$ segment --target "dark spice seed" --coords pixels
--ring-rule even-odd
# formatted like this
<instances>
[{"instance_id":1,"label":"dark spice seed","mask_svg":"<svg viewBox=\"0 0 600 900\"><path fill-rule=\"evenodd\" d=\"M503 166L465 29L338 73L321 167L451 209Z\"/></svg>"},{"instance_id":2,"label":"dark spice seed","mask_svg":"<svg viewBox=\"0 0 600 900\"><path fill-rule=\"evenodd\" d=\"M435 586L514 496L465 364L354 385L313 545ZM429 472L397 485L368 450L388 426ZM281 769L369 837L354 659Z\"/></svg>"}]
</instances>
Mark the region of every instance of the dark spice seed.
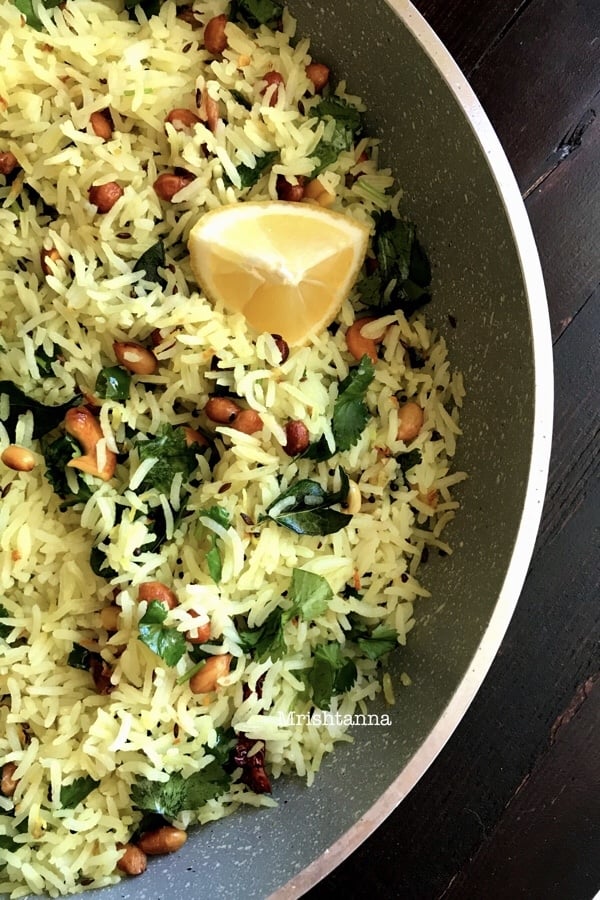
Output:
<instances>
[{"instance_id":1,"label":"dark spice seed","mask_svg":"<svg viewBox=\"0 0 600 900\"><path fill-rule=\"evenodd\" d=\"M407 583L409 579L409 577L406 573L402 573L400 579L402 583Z\"/></svg>"},{"instance_id":2,"label":"dark spice seed","mask_svg":"<svg viewBox=\"0 0 600 900\"><path fill-rule=\"evenodd\" d=\"M449 313L448 318L449 324L450 324L452 328L456 328L457 324L457 320L455 316Z\"/></svg>"}]
</instances>

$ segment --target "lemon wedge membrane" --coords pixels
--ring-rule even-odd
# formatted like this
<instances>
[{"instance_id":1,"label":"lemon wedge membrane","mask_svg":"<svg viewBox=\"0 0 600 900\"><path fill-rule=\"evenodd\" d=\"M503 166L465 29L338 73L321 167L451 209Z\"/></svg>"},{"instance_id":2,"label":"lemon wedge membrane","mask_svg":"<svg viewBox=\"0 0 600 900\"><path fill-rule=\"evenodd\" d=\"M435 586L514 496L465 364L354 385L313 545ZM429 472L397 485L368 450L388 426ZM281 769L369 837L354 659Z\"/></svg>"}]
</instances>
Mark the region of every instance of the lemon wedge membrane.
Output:
<instances>
[{"instance_id":1,"label":"lemon wedge membrane","mask_svg":"<svg viewBox=\"0 0 600 900\"><path fill-rule=\"evenodd\" d=\"M216 209L202 216L191 231L188 243L192 271L202 289L213 303L221 302L229 312L241 312L255 331L280 334L290 346L298 346L307 342L333 321L356 280L367 251L369 228L347 215L307 204L282 201L244 202Z\"/></svg>"}]
</instances>

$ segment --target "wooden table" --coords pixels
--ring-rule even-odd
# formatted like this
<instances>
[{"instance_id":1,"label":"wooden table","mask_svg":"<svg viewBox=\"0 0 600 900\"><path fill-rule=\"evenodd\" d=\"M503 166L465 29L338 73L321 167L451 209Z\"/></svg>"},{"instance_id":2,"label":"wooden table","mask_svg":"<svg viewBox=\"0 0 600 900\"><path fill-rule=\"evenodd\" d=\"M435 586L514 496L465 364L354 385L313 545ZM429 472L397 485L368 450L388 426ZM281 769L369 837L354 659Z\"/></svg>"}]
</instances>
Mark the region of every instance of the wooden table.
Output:
<instances>
[{"instance_id":1,"label":"wooden table","mask_svg":"<svg viewBox=\"0 0 600 900\"><path fill-rule=\"evenodd\" d=\"M600 122L600 0L417 0L416 5L436 30L469 79L497 131L513 167L531 219L545 274L554 342L556 386L554 448L544 516L528 577L515 615L495 663L467 715L436 762L400 807L348 861L308 895L313 900L339 895L410 900L590 900L600 888L600 484Z\"/></svg>"}]
</instances>

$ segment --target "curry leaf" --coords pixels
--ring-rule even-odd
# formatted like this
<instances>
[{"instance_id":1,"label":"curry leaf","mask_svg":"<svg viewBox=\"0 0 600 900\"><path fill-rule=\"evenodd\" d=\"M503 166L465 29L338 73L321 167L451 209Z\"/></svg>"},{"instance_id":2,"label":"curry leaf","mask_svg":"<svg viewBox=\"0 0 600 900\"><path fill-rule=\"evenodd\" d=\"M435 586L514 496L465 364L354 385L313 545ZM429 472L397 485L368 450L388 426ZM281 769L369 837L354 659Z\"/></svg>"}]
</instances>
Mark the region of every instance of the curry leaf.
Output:
<instances>
[{"instance_id":1,"label":"curry leaf","mask_svg":"<svg viewBox=\"0 0 600 900\"><path fill-rule=\"evenodd\" d=\"M145 280L157 283L164 290L167 284L166 279L159 273L159 269L165 268L166 264L165 248L162 240L159 240L145 251L136 262L133 268L133 272L143 271Z\"/></svg>"},{"instance_id":2,"label":"curry leaf","mask_svg":"<svg viewBox=\"0 0 600 900\"><path fill-rule=\"evenodd\" d=\"M326 492L319 483L309 479L304 479L292 483L267 509L262 519L268 518L280 525L288 528L298 534L319 535L327 535L337 532L350 522L351 516L331 509L330 507L338 503L343 503L347 498L349 483L346 473L340 468L341 489L336 492Z\"/></svg>"},{"instance_id":3,"label":"curry leaf","mask_svg":"<svg viewBox=\"0 0 600 900\"><path fill-rule=\"evenodd\" d=\"M101 783L86 775L76 779L70 784L62 787L60 793L60 804L62 808L69 809L73 809L81 802Z\"/></svg>"}]
</instances>

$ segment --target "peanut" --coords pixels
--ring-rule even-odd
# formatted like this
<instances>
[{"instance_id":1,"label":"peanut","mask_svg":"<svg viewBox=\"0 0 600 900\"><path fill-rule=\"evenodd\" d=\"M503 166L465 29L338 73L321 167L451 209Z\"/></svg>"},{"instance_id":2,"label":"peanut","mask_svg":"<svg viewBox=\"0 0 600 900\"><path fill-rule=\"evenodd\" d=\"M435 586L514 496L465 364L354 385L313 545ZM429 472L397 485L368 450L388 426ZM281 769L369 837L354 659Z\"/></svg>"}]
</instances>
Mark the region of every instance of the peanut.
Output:
<instances>
[{"instance_id":1,"label":"peanut","mask_svg":"<svg viewBox=\"0 0 600 900\"><path fill-rule=\"evenodd\" d=\"M205 407L205 413L211 421L221 424L231 425L241 411L241 407L231 399L224 397L211 397L208 401Z\"/></svg>"},{"instance_id":2,"label":"peanut","mask_svg":"<svg viewBox=\"0 0 600 900\"><path fill-rule=\"evenodd\" d=\"M189 683L192 693L208 693L216 689L218 680L229 673L231 661L232 657L230 653L225 655L213 656L208 659L203 667L191 678Z\"/></svg>"},{"instance_id":3,"label":"peanut","mask_svg":"<svg viewBox=\"0 0 600 900\"><path fill-rule=\"evenodd\" d=\"M117 864L118 869L128 875L133 876L142 874L147 869L147 857L143 850L133 844L128 843L121 848L124 852Z\"/></svg>"},{"instance_id":4,"label":"peanut","mask_svg":"<svg viewBox=\"0 0 600 900\"><path fill-rule=\"evenodd\" d=\"M210 131L214 133L216 130L219 118L219 107L218 102L211 98L206 87L201 93L200 103L198 107L198 114L201 121L206 123Z\"/></svg>"},{"instance_id":5,"label":"peanut","mask_svg":"<svg viewBox=\"0 0 600 900\"><path fill-rule=\"evenodd\" d=\"M141 583L138 589L138 602L145 601L149 603L153 601L157 601L163 603L167 609L172 609L178 606L178 600L175 593L163 583L156 581Z\"/></svg>"},{"instance_id":6,"label":"peanut","mask_svg":"<svg viewBox=\"0 0 600 900\"><path fill-rule=\"evenodd\" d=\"M123 196L124 192L123 188L115 182L109 182L104 184L91 187L88 192L89 202L97 207L98 212L102 214L108 213L119 199Z\"/></svg>"},{"instance_id":7,"label":"peanut","mask_svg":"<svg viewBox=\"0 0 600 900\"><path fill-rule=\"evenodd\" d=\"M314 62L306 66L305 71L307 77L312 83L316 93L320 93L327 84L329 80L330 70L326 65Z\"/></svg>"},{"instance_id":8,"label":"peanut","mask_svg":"<svg viewBox=\"0 0 600 900\"><path fill-rule=\"evenodd\" d=\"M286 436L286 443L284 450L289 456L294 457L304 452L309 445L310 440L308 430L306 426L303 422L299 421L292 421L287 423L285 428Z\"/></svg>"},{"instance_id":9,"label":"peanut","mask_svg":"<svg viewBox=\"0 0 600 900\"><path fill-rule=\"evenodd\" d=\"M177 12L177 18L187 23L194 29L198 29L202 27L201 21L198 19L197 15L191 7L184 7Z\"/></svg>"},{"instance_id":10,"label":"peanut","mask_svg":"<svg viewBox=\"0 0 600 900\"><path fill-rule=\"evenodd\" d=\"M263 424L261 417L255 410L247 409L238 413L232 424L234 429L246 434L250 435L262 430Z\"/></svg>"},{"instance_id":11,"label":"peanut","mask_svg":"<svg viewBox=\"0 0 600 900\"><path fill-rule=\"evenodd\" d=\"M144 833L138 841L138 848L148 855L159 855L174 852L180 849L187 840L187 836L186 832L173 826L163 826L155 830Z\"/></svg>"},{"instance_id":12,"label":"peanut","mask_svg":"<svg viewBox=\"0 0 600 900\"><path fill-rule=\"evenodd\" d=\"M17 768L16 764L12 762L8 762L3 765L0 783L0 793L6 797L11 797L15 792L19 781L14 778L14 774Z\"/></svg>"},{"instance_id":13,"label":"peanut","mask_svg":"<svg viewBox=\"0 0 600 900\"><path fill-rule=\"evenodd\" d=\"M83 455L70 460L67 465L107 481L113 476L116 465L116 454L105 446L104 451L104 463L100 470L97 449L97 445L104 436L99 422L87 408L81 407L68 409L64 421L66 431L80 443L84 451Z\"/></svg>"},{"instance_id":14,"label":"peanut","mask_svg":"<svg viewBox=\"0 0 600 900\"><path fill-rule=\"evenodd\" d=\"M278 175L276 182L276 190L278 199L289 202L298 202L302 200L304 196L304 188L305 178L299 175L297 184L293 184L287 181L284 175Z\"/></svg>"},{"instance_id":15,"label":"peanut","mask_svg":"<svg viewBox=\"0 0 600 900\"><path fill-rule=\"evenodd\" d=\"M191 183L195 178L191 173L184 175L178 175L174 173L162 173L155 181L153 185L154 191L160 199L166 202L172 201L174 196L185 187Z\"/></svg>"},{"instance_id":16,"label":"peanut","mask_svg":"<svg viewBox=\"0 0 600 900\"><path fill-rule=\"evenodd\" d=\"M271 86L275 85L274 90L270 93L269 106L273 107L277 104L279 93L279 86L283 84L284 82L283 76L277 71L270 71L263 76L263 79L266 83L266 87L261 92L262 95L266 94Z\"/></svg>"},{"instance_id":17,"label":"peanut","mask_svg":"<svg viewBox=\"0 0 600 900\"><path fill-rule=\"evenodd\" d=\"M209 53L213 55L218 55L223 53L227 46L227 38L225 32L225 28L229 19L225 14L221 14L210 19L206 25L204 32L204 44Z\"/></svg>"},{"instance_id":18,"label":"peanut","mask_svg":"<svg viewBox=\"0 0 600 900\"><path fill-rule=\"evenodd\" d=\"M100 616L101 626L107 631L113 633L119 631L119 618L121 610L119 606L115 605L110 605L100 610Z\"/></svg>"},{"instance_id":19,"label":"peanut","mask_svg":"<svg viewBox=\"0 0 600 900\"><path fill-rule=\"evenodd\" d=\"M281 355L281 364L285 363L289 356L289 346L282 336L278 334L271 334Z\"/></svg>"},{"instance_id":20,"label":"peanut","mask_svg":"<svg viewBox=\"0 0 600 900\"><path fill-rule=\"evenodd\" d=\"M358 361L365 355L369 356L373 363L376 363L378 359L376 345L383 340L383 333L380 337L373 339L367 338L362 335L362 330L364 326L376 320L377 317L366 317L357 320L349 327L346 333L346 341L348 349L354 358Z\"/></svg>"},{"instance_id":21,"label":"peanut","mask_svg":"<svg viewBox=\"0 0 600 900\"><path fill-rule=\"evenodd\" d=\"M182 108L176 108L171 110L165 119L165 123L171 124L176 131L182 131L193 130L194 125L198 124L201 120L195 113L188 109Z\"/></svg>"},{"instance_id":22,"label":"peanut","mask_svg":"<svg viewBox=\"0 0 600 900\"><path fill-rule=\"evenodd\" d=\"M0 175L10 175L19 165L16 157L11 151L0 153Z\"/></svg>"},{"instance_id":23,"label":"peanut","mask_svg":"<svg viewBox=\"0 0 600 900\"><path fill-rule=\"evenodd\" d=\"M184 426L184 430L186 446L193 446L194 444L198 444L202 446L208 446L209 443L206 437L200 432L188 426Z\"/></svg>"},{"instance_id":24,"label":"peanut","mask_svg":"<svg viewBox=\"0 0 600 900\"><path fill-rule=\"evenodd\" d=\"M113 132L113 125L111 116L108 109L104 109L91 114L90 119L90 125L95 135L99 137L104 141L108 141L112 138Z\"/></svg>"},{"instance_id":25,"label":"peanut","mask_svg":"<svg viewBox=\"0 0 600 900\"><path fill-rule=\"evenodd\" d=\"M154 353L136 342L125 342L115 341L113 344L113 350L118 361L122 366L134 374L143 375L150 375L155 373L158 366L158 362Z\"/></svg>"},{"instance_id":26,"label":"peanut","mask_svg":"<svg viewBox=\"0 0 600 900\"><path fill-rule=\"evenodd\" d=\"M185 635L187 642L194 644L200 644L205 643L210 639L211 627L210 621L207 621L202 624L199 624L196 628L188 630ZM195 618L200 615L194 610L189 610L189 615Z\"/></svg>"},{"instance_id":27,"label":"peanut","mask_svg":"<svg viewBox=\"0 0 600 900\"><path fill-rule=\"evenodd\" d=\"M62 262L62 259L58 251L55 247L48 248L50 249L42 248L40 255L41 268L45 277L53 274L53 271L48 261L50 260L57 263Z\"/></svg>"},{"instance_id":28,"label":"peanut","mask_svg":"<svg viewBox=\"0 0 600 900\"><path fill-rule=\"evenodd\" d=\"M424 413L422 408L416 403L412 401L408 402L400 406L398 410L398 417L399 421L396 439L400 441L409 442L416 438L421 430L424 420Z\"/></svg>"},{"instance_id":29,"label":"peanut","mask_svg":"<svg viewBox=\"0 0 600 900\"><path fill-rule=\"evenodd\" d=\"M12 444L5 448L0 458L7 467L16 471L30 472L35 466L36 460L34 454L28 449L19 445Z\"/></svg>"}]
</instances>

